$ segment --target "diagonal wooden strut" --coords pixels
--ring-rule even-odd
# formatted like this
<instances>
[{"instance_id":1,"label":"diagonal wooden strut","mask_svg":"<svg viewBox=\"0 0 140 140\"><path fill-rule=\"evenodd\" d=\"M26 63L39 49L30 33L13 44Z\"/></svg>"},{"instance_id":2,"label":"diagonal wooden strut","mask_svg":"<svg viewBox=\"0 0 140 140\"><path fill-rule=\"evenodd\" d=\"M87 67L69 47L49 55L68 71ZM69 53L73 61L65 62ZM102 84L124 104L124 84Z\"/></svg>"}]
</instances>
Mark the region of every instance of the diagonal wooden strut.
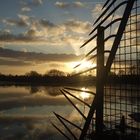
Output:
<instances>
[{"instance_id":1,"label":"diagonal wooden strut","mask_svg":"<svg viewBox=\"0 0 140 140\"><path fill-rule=\"evenodd\" d=\"M68 123L81 131L83 130L80 128L80 127L68 120L58 114L54 112L54 114L60 118Z\"/></svg>"},{"instance_id":2,"label":"diagonal wooden strut","mask_svg":"<svg viewBox=\"0 0 140 140\"><path fill-rule=\"evenodd\" d=\"M55 124L51 122L52 126L62 134L67 140L71 140L63 131L58 128Z\"/></svg>"},{"instance_id":3,"label":"diagonal wooden strut","mask_svg":"<svg viewBox=\"0 0 140 140\"><path fill-rule=\"evenodd\" d=\"M68 87L64 87L64 89L75 91L84 92L88 93L92 95L96 95L94 92L87 90L80 89Z\"/></svg>"},{"instance_id":4,"label":"diagonal wooden strut","mask_svg":"<svg viewBox=\"0 0 140 140\"><path fill-rule=\"evenodd\" d=\"M90 108L91 106L87 103L79 98L75 96L66 90L64 89L63 91L67 93L69 95L76 99L85 105Z\"/></svg>"},{"instance_id":5,"label":"diagonal wooden strut","mask_svg":"<svg viewBox=\"0 0 140 140\"><path fill-rule=\"evenodd\" d=\"M78 108L69 98L62 89L61 91L60 89L60 91L65 97L73 106L84 119L86 120L86 118L84 114L79 110L81 109L78 109Z\"/></svg>"},{"instance_id":6,"label":"diagonal wooden strut","mask_svg":"<svg viewBox=\"0 0 140 140\"><path fill-rule=\"evenodd\" d=\"M61 119L59 115L54 112L55 115L61 123L62 125L63 123L63 125L72 136L73 136L74 140L79 140L77 138L70 129Z\"/></svg>"}]
</instances>

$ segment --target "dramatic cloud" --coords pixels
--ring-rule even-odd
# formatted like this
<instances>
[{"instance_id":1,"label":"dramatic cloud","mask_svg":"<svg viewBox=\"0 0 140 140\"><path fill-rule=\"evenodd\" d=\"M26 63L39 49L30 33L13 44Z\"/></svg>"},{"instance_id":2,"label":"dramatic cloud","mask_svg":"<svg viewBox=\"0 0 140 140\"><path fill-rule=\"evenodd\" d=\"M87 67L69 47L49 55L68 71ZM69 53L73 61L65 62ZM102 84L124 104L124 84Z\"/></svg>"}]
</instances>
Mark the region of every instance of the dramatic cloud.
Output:
<instances>
[{"instance_id":1,"label":"dramatic cloud","mask_svg":"<svg viewBox=\"0 0 140 140\"><path fill-rule=\"evenodd\" d=\"M79 60L82 56L78 56L70 54L69 55L67 54L46 54L40 53L26 52L16 51L8 49L0 48L0 56L4 58L10 58L6 60L5 59L5 63L6 61L8 62L12 60L14 61L13 63L20 62L16 60L14 60L12 59L16 59L24 61L24 65L25 63L26 62L44 62L48 61L46 62L53 61L66 62ZM4 59L2 60L4 61Z\"/></svg>"},{"instance_id":2,"label":"dramatic cloud","mask_svg":"<svg viewBox=\"0 0 140 140\"><path fill-rule=\"evenodd\" d=\"M61 49L61 53L64 53L64 49L55 48L55 52L56 54L50 54L39 53L29 52L25 50L19 51L9 50L11 49L0 48L0 68L2 73L5 74L24 74L30 71L34 70L38 72L39 73L43 74L52 69L58 69L69 73L73 71L73 67L75 67L70 63L81 60L84 56L82 55L78 56L70 54L58 54L56 53L60 52ZM50 53L54 52L54 51L49 49ZM10 72L9 70L10 68Z\"/></svg>"},{"instance_id":3,"label":"dramatic cloud","mask_svg":"<svg viewBox=\"0 0 140 140\"><path fill-rule=\"evenodd\" d=\"M31 62L28 62L20 60L12 60L5 58L1 58L0 56L0 65L3 66L26 66L24 65L30 66L31 64Z\"/></svg>"},{"instance_id":4,"label":"dramatic cloud","mask_svg":"<svg viewBox=\"0 0 140 140\"><path fill-rule=\"evenodd\" d=\"M0 41L5 43L10 42L23 41L23 42L27 41L31 41L32 40L33 42L33 38L30 36L31 37L27 36L23 35L25 34L21 34L15 35L10 32L8 32L5 30L1 31L0 32Z\"/></svg>"},{"instance_id":5,"label":"dramatic cloud","mask_svg":"<svg viewBox=\"0 0 140 140\"><path fill-rule=\"evenodd\" d=\"M85 38L86 33L90 31L91 29L91 24L88 22L86 22L78 20L71 19L64 23L57 25L44 18L40 19L31 18L27 16L23 15L18 15L21 20L22 18L23 23L28 27L23 33L19 34L13 34L12 32L8 32L8 30L7 29L0 31L0 42L3 43L7 44L9 42L17 44L22 43L26 43L35 44L39 43L40 44L50 45L68 46L75 47L75 46L79 47L81 44L81 40L82 42ZM21 26L19 23L14 21L14 24L17 24Z\"/></svg>"}]
</instances>

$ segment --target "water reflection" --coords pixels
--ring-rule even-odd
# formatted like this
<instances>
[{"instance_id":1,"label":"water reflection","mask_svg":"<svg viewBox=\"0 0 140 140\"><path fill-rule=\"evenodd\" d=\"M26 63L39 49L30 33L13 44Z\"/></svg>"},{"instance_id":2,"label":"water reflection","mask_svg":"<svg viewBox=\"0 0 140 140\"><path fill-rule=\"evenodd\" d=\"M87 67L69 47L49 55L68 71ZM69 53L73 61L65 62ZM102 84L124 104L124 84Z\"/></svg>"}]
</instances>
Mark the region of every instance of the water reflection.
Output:
<instances>
[{"instance_id":1,"label":"water reflection","mask_svg":"<svg viewBox=\"0 0 140 140\"><path fill-rule=\"evenodd\" d=\"M32 140L45 139L49 140L50 139L55 139L53 140L59 139L63 140L63 137L51 126L50 121L52 121L57 125L61 127L61 125L57 122L55 117L52 112L55 112L59 114L78 125L79 126L81 126L83 121L82 117L79 114L64 97L59 90L63 87L53 87L45 86L47 87L40 86L36 86L28 87L30 86L22 87L24 86L20 87L11 86L9 87L0 87L0 133L0 139L4 139L4 140L8 139L21 140ZM119 102L125 103L126 100L131 103L135 105L135 104L140 101L136 98L132 98L132 92L127 91L127 93L126 93L122 91L121 92L122 98L116 97L115 94L120 96L120 91L118 90L114 92L113 90L108 92L112 92L112 94L111 98L112 102L116 100ZM93 95L83 92L74 92L72 91L71 93L78 97L86 102L90 103L93 99ZM75 100L71 97L70 97L72 100L76 105L85 115L88 113L89 109L90 108L86 107L81 103ZM76 87L83 90L90 90L94 92L95 92L95 87ZM135 97L138 93L137 89L136 92L133 92L133 96ZM112 106L116 106L113 104L109 105L109 104L105 105L109 107ZM108 95L106 101L111 99ZM126 95L127 94L127 99L122 95ZM120 108L119 103L116 107ZM75 133L79 133L77 131L73 130Z\"/></svg>"},{"instance_id":2,"label":"water reflection","mask_svg":"<svg viewBox=\"0 0 140 140\"><path fill-rule=\"evenodd\" d=\"M83 100L87 99L91 96L89 95L91 94L84 92L86 90L89 90L85 88L81 88L81 90L85 90L82 92L80 93L80 97L81 96Z\"/></svg>"},{"instance_id":3,"label":"water reflection","mask_svg":"<svg viewBox=\"0 0 140 140\"><path fill-rule=\"evenodd\" d=\"M12 86L8 87L4 86L6 87L0 87L0 125L1 123L0 130L0 139L15 139L13 140L20 139L29 140L48 139L46 140L53 139L59 139L63 140L63 138L50 124L50 120L54 122L59 125L61 125L56 122L56 119L52 112L56 112L61 115L74 122L78 125L81 125L81 117L75 109L69 103L63 96L59 90L62 87L50 87L36 86L28 87L30 86L22 87L18 87ZM84 100L88 99L86 95L83 95L87 93L77 92L76 91L75 95L84 99ZM83 104L81 104L73 100L79 108L83 111Z\"/></svg>"}]
</instances>

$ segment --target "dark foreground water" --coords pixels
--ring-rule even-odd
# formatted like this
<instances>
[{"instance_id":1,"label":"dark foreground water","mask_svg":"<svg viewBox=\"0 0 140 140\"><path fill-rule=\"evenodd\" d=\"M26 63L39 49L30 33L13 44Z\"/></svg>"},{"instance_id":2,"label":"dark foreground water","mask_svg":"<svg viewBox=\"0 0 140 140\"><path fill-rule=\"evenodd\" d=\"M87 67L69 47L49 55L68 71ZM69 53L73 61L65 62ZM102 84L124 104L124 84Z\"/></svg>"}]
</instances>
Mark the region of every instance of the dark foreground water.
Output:
<instances>
[{"instance_id":1,"label":"dark foreground water","mask_svg":"<svg viewBox=\"0 0 140 140\"><path fill-rule=\"evenodd\" d=\"M83 119L79 115L77 112L71 105L64 97L59 90L63 87L27 87L3 86L5 87L0 87L0 140L34 140L63 140L64 138L59 132L54 129L50 122L54 122L60 128L64 131L62 126L56 118L53 112L55 112L61 115L74 122L78 125L82 125ZM79 92L78 92L73 93L78 97L80 98L88 101L92 99L92 95L85 95L85 93ZM85 114L88 110L83 105L77 102L75 102L76 106L79 107ZM87 87L85 88L95 90L95 88L93 87ZM80 88L84 88L86 87L77 87ZM79 132L74 132L77 133Z\"/></svg>"},{"instance_id":2,"label":"dark foreground water","mask_svg":"<svg viewBox=\"0 0 140 140\"><path fill-rule=\"evenodd\" d=\"M51 125L51 121L65 133L68 134L61 124L57 119L53 113L54 112L59 114L78 125L78 126L82 126L84 121L82 117L78 113L61 93L60 90L63 87L52 87L48 86L44 87L45 86L39 87L35 86L29 87L31 86L22 86L18 87L12 86L1 86L0 89L0 140L65 140L65 138ZM137 96L140 90L135 90L139 88L134 86L133 89L136 92L132 92L132 89L125 92L122 89L121 95L123 97L117 96L120 95L120 90L116 91L112 90L112 96L107 96L106 101L108 100L106 107L112 108L112 111L106 109L106 113L110 114L119 113L117 114L125 114L129 117L128 115L138 109L140 102L139 98ZM76 96L85 101L90 103L94 96L83 92L71 92ZM80 104L77 100L73 100L76 106L86 115L89 109L82 104ZM74 87L77 88L89 90L95 92L95 87ZM72 131L72 129L78 136L79 132L72 127L69 126ZM138 126L140 129L140 123L135 122L133 126ZM121 107L121 113L119 109L114 111L113 107L120 109ZM111 118L112 122L114 120L112 116ZM127 113L123 112L127 109ZM113 104L116 102L119 104ZM125 107L127 102L127 108ZM114 97L114 92L116 94ZM124 96L127 94L127 97ZM120 103L122 103L121 105L120 107ZM130 120L133 121L135 120Z\"/></svg>"}]
</instances>

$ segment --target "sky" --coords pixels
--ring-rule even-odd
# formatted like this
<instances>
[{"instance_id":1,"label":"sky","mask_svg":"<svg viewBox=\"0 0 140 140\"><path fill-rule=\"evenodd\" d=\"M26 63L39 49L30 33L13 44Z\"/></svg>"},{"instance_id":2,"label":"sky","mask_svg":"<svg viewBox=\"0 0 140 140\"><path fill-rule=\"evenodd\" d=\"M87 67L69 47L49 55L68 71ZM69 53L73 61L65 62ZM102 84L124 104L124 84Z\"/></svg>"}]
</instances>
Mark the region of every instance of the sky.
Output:
<instances>
[{"instance_id":1,"label":"sky","mask_svg":"<svg viewBox=\"0 0 140 140\"><path fill-rule=\"evenodd\" d=\"M91 0L83 1L67 0L69 1L43 0L1 0L0 11L0 30L1 38L0 45L12 49L22 51L32 51L36 52L55 53L67 53L69 54L74 53L78 54L79 48L78 48L84 41L84 36L86 36L92 26L92 23L94 19L93 15L94 16L98 10L98 8L102 2L101 0L91 2Z\"/></svg>"},{"instance_id":2,"label":"sky","mask_svg":"<svg viewBox=\"0 0 140 140\"><path fill-rule=\"evenodd\" d=\"M58 68L67 72L72 71L73 63L68 63L66 58L72 57L68 55L74 54L75 56L83 54L87 51L83 49L80 50L79 48L88 36L88 34L92 28L92 24L95 19L99 13L104 0L98 0L94 1L88 0L52 0L0 0L1 4L0 5L0 47L1 51L0 64L0 73L9 74L23 74L27 72L32 70L37 71L40 73L45 73L49 69ZM29 60L28 56L35 53L40 56L44 54L66 54L65 58L58 64L57 59L53 59L52 55L52 64L50 59L40 60L39 58L38 62L33 54L34 59ZM15 55L20 52L20 57ZM78 59L74 59L73 62Z\"/></svg>"},{"instance_id":3,"label":"sky","mask_svg":"<svg viewBox=\"0 0 140 140\"><path fill-rule=\"evenodd\" d=\"M94 40L85 47L80 50L80 46L89 38L90 31L94 28L93 24L102 11L102 7L106 0L0 0L0 64L0 73L5 74L10 74L19 75L24 74L31 71L36 71L39 73L43 74L52 69L58 69L70 73L74 71L73 67L78 64L83 58L82 54L87 54L91 49L96 46L96 40ZM121 17L123 12L123 7L121 7L115 14L111 16L106 20L104 24L108 23L114 19ZM117 32L118 25L116 24L109 29L105 32L105 37L107 33L108 34L112 34ZM113 39L106 42L106 46L112 46ZM115 4L108 10L112 10L116 4ZM86 63L85 62L84 67L90 64ZM140 27L138 24L138 28Z\"/></svg>"}]
</instances>

